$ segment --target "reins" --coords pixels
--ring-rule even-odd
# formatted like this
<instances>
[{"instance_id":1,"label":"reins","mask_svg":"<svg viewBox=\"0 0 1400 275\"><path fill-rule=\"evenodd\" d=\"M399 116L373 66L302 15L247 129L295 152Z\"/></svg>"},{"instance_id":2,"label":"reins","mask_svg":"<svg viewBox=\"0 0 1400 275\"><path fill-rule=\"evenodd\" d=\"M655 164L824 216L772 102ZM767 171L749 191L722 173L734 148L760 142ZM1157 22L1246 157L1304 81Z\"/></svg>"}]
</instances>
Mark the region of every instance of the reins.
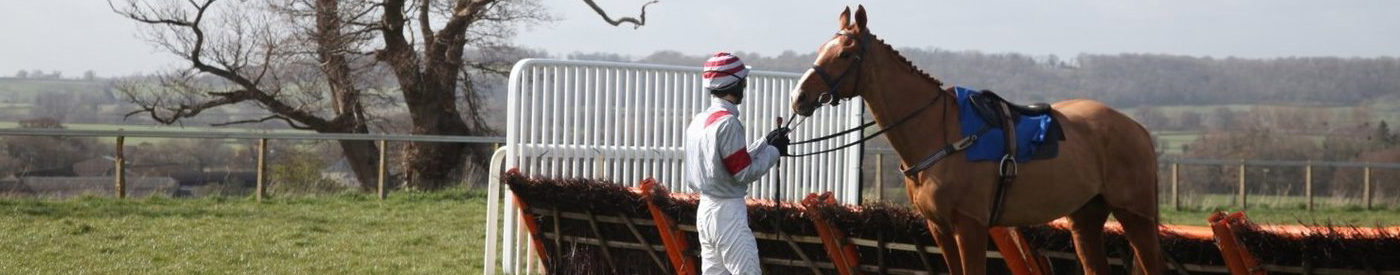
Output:
<instances>
[{"instance_id":1,"label":"reins","mask_svg":"<svg viewBox=\"0 0 1400 275\"><path fill-rule=\"evenodd\" d=\"M802 157L823 154L843 149L863 143L899 126L919 115L937 103L943 96L942 91L936 97L927 104L915 111L901 118L890 125L879 130L872 134L867 135L856 141L852 142L836 147L814 152L795 154L789 154L788 157ZM857 131L859 131L874 125L876 121L870 121L860 126L812 139L791 143L791 145L804 144L818 142L845 135Z\"/></svg>"}]
</instances>

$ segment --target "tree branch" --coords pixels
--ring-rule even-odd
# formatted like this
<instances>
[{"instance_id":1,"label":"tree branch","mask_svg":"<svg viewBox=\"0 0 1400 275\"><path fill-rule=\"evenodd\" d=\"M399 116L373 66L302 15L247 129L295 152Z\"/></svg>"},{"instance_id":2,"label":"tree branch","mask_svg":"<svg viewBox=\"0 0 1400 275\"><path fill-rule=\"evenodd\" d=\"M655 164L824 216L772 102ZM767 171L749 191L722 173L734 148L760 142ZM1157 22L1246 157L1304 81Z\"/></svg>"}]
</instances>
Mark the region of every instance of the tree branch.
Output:
<instances>
[{"instance_id":1,"label":"tree branch","mask_svg":"<svg viewBox=\"0 0 1400 275\"><path fill-rule=\"evenodd\" d=\"M394 70L397 79L401 81L411 81L419 79L418 60L411 45L404 36L404 24L406 20L404 14L404 6L405 0L384 0L382 4L384 10L380 29L385 45L380 51L376 52L376 59L389 63ZM417 83L402 83L403 86L413 86Z\"/></svg>"},{"instance_id":2,"label":"tree branch","mask_svg":"<svg viewBox=\"0 0 1400 275\"><path fill-rule=\"evenodd\" d=\"M131 87L118 88L124 92L128 97L130 102L137 103L140 109L126 114L123 118L129 118L135 115L143 113L148 113L153 120L163 124L173 124L183 118L187 118L196 116L205 110L221 106L239 103L250 99L249 92L244 90L225 92L209 92L208 94L217 98L210 100L193 104L188 104L184 103L176 104L172 107L163 107L164 99L158 98L151 102L144 102L136 96ZM163 117L159 114L163 112L169 113L168 116Z\"/></svg>"},{"instance_id":3,"label":"tree branch","mask_svg":"<svg viewBox=\"0 0 1400 275\"><path fill-rule=\"evenodd\" d=\"M288 118L276 115L271 115L258 119L253 119L233 121L209 124L214 127L219 127L238 124L259 123L275 119L279 120L283 120L288 126L295 129L306 130L316 130L308 126L301 125L292 120L288 119Z\"/></svg>"},{"instance_id":4,"label":"tree branch","mask_svg":"<svg viewBox=\"0 0 1400 275\"><path fill-rule=\"evenodd\" d=\"M154 7L142 8L133 0L126 10L115 11L138 22L154 25L165 25L188 30L193 37L181 36L170 38L185 44L181 46L170 45L170 50L175 51L184 57L196 71L210 74L231 82L241 89L231 92L208 92L204 94L215 98L203 102L195 103L179 103L172 106L166 106L166 99L158 98L148 101L138 98L134 91L127 93L132 102L138 103L141 109L128 113L126 117L142 113L149 113L152 119L165 124L172 124L182 118L192 117L207 109L251 100L263 105L265 109L279 116L299 122L310 127L323 128L329 126L328 121L302 109L289 106L261 88L258 83L240 74L239 70L243 65L247 57L243 52L241 44L223 46L213 45L213 65L204 62L207 38L202 25L207 13L216 0L186 1L194 10L194 19L188 19L189 15L172 8L162 11ZM162 83L177 89L186 94L197 94L201 92L193 86L195 80L192 75L182 73L176 77L181 79L168 79ZM255 78L261 80L263 72L259 72ZM244 30L235 29L235 35ZM159 113L170 113L164 117ZM109 2L109 6L116 7Z\"/></svg>"},{"instance_id":5,"label":"tree branch","mask_svg":"<svg viewBox=\"0 0 1400 275\"><path fill-rule=\"evenodd\" d=\"M433 32L430 23L430 11L432 0L423 0L418 3L418 13L419 29L423 37L423 41L433 41Z\"/></svg>"},{"instance_id":6,"label":"tree branch","mask_svg":"<svg viewBox=\"0 0 1400 275\"><path fill-rule=\"evenodd\" d=\"M646 19L646 7L659 2L659 0L654 0L642 5L640 14L637 18L629 17L621 17L614 20L609 16L603 8L596 4L594 0L582 0L587 4L599 15L601 16L604 21L614 26L618 26L624 23L630 23L634 25L634 29L640 28L641 26L645 25Z\"/></svg>"}]
</instances>

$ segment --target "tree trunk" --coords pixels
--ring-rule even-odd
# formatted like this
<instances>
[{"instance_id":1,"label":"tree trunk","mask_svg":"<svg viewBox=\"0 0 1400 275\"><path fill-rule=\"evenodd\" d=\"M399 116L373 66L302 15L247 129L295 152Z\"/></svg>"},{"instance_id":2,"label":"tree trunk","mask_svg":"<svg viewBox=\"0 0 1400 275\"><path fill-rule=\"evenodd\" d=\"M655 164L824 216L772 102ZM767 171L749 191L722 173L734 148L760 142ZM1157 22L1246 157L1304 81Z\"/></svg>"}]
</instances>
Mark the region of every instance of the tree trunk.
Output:
<instances>
[{"instance_id":1,"label":"tree trunk","mask_svg":"<svg viewBox=\"0 0 1400 275\"><path fill-rule=\"evenodd\" d=\"M413 126L412 133L420 135L469 135L471 131L456 108L455 85L445 84L456 80L448 77L434 78L430 77L421 83L422 90L406 89L406 98ZM461 173L466 155L471 152L467 143L415 142L410 144L407 158L406 185L428 190L434 190L449 186L461 180ZM424 73L431 76L433 71ZM444 78L448 81L441 81Z\"/></svg>"},{"instance_id":2,"label":"tree trunk","mask_svg":"<svg viewBox=\"0 0 1400 275\"><path fill-rule=\"evenodd\" d=\"M380 149L387 150L387 148L377 148L373 141L351 140L346 140L338 142L347 161L359 184L359 190L367 192L377 190L377 169L378 153Z\"/></svg>"}]
</instances>

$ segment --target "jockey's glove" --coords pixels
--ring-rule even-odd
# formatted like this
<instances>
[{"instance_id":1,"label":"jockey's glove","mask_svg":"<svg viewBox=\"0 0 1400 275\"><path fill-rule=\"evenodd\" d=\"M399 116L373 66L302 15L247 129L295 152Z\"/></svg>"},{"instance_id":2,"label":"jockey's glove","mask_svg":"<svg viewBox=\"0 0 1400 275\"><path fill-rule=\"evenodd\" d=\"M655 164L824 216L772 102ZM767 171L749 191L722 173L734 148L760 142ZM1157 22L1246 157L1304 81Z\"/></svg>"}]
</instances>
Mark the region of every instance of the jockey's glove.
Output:
<instances>
[{"instance_id":1,"label":"jockey's glove","mask_svg":"<svg viewBox=\"0 0 1400 275\"><path fill-rule=\"evenodd\" d=\"M766 135L765 140L766 143L773 146L777 149L781 156L789 156L788 151L788 147L791 142L787 135L791 130L785 127L781 127L771 131Z\"/></svg>"}]
</instances>

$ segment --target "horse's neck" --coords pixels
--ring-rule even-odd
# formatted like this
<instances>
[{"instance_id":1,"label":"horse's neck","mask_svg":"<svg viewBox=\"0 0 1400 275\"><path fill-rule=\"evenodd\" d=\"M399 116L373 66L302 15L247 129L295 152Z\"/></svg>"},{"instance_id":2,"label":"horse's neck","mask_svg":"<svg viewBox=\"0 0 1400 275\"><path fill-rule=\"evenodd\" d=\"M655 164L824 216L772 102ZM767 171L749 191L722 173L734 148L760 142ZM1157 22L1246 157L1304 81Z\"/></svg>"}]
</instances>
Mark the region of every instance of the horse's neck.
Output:
<instances>
[{"instance_id":1,"label":"horse's neck","mask_svg":"<svg viewBox=\"0 0 1400 275\"><path fill-rule=\"evenodd\" d=\"M949 137L961 134L952 131L960 131L948 119L957 117L957 110L944 110L953 105L943 101L955 100L951 95L937 97L944 92L936 82L929 79L904 62L899 60L890 53L881 53L880 58L872 59L876 64L862 85L868 87L863 96L867 105L876 121L882 128L886 128L923 108L928 108L909 120L885 133L886 137L906 165L910 165L935 151L949 142Z\"/></svg>"}]
</instances>

